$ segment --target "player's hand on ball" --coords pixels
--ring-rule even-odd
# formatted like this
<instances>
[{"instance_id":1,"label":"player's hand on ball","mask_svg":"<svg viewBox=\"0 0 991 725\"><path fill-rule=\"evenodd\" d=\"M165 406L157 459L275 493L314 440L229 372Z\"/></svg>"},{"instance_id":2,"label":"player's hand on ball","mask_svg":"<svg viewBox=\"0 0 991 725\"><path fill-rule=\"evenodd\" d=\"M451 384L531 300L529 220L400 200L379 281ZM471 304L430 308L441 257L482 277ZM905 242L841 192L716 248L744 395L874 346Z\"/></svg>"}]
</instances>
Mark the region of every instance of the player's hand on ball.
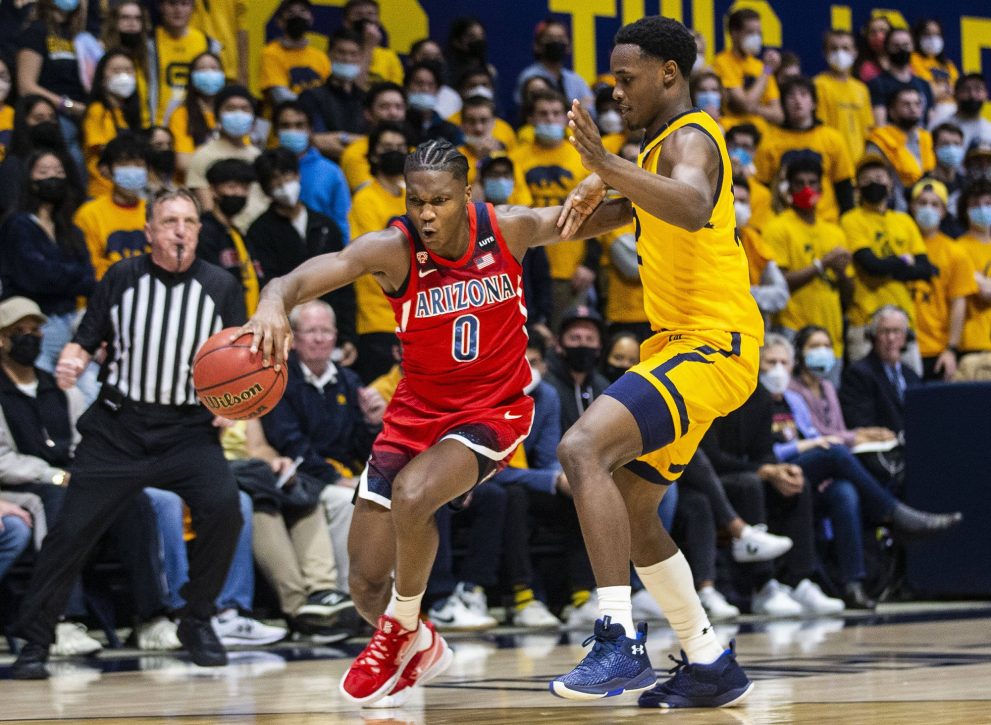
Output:
<instances>
[{"instance_id":1,"label":"player's hand on ball","mask_svg":"<svg viewBox=\"0 0 991 725\"><path fill-rule=\"evenodd\" d=\"M606 184L594 173L588 176L570 192L565 201L557 222L561 238L568 238L574 234L605 198L606 192Z\"/></svg>"},{"instance_id":2,"label":"player's hand on ball","mask_svg":"<svg viewBox=\"0 0 991 725\"><path fill-rule=\"evenodd\" d=\"M222 429L226 429L232 427L236 424L236 421L218 415L214 417L212 423L213 427Z\"/></svg>"},{"instance_id":3,"label":"player's hand on ball","mask_svg":"<svg viewBox=\"0 0 991 725\"><path fill-rule=\"evenodd\" d=\"M287 359L292 341L292 333L289 321L285 311L278 301L262 298L254 315L238 332L231 337L231 343L242 335L250 333L253 337L251 347L252 354L261 351L263 364L266 368L273 363L276 370L280 369Z\"/></svg>"}]
</instances>

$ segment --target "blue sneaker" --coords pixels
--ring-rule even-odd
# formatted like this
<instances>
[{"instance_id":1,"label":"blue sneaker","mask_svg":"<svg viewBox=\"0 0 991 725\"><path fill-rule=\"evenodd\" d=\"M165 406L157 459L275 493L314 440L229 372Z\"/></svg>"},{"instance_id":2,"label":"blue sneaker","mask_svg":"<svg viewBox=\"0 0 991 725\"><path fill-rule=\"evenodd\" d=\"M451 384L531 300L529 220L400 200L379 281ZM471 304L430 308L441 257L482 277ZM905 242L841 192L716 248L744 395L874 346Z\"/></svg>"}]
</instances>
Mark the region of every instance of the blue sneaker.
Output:
<instances>
[{"instance_id":1,"label":"blue sneaker","mask_svg":"<svg viewBox=\"0 0 991 725\"><path fill-rule=\"evenodd\" d=\"M657 682L645 648L647 626L644 622L638 625L636 639L628 638L622 625L612 624L609 615L596 621L593 635L583 642L583 647L595 641L592 649L571 672L555 679L549 683L550 692L559 697L578 700L590 700L619 695L625 692L640 692L653 686Z\"/></svg>"},{"instance_id":2,"label":"blue sneaker","mask_svg":"<svg viewBox=\"0 0 991 725\"><path fill-rule=\"evenodd\" d=\"M732 706L741 702L753 689L753 684L736 661L735 650L735 641L731 641L729 648L713 663L706 665L688 662L685 652L681 651L682 660L668 655L677 665L668 672L674 677L639 695L638 706L646 708L715 708Z\"/></svg>"}]
</instances>

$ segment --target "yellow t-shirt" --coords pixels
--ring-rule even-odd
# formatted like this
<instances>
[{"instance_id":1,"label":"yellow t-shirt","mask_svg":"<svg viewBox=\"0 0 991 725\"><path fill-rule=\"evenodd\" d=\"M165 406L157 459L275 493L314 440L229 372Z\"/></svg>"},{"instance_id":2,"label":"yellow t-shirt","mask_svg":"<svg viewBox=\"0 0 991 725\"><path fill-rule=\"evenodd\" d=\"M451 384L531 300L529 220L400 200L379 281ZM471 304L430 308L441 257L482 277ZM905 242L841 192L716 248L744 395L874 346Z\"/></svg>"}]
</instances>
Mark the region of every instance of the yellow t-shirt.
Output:
<instances>
[{"instance_id":1,"label":"yellow t-shirt","mask_svg":"<svg viewBox=\"0 0 991 725\"><path fill-rule=\"evenodd\" d=\"M349 218L352 237L356 238L364 234L384 229L392 217L405 214L405 191L398 196L391 194L377 179L373 178L354 193ZM369 274L358 278L354 284L356 300L356 332L360 335L372 333L395 333L396 321L390 304L378 282Z\"/></svg>"},{"instance_id":2,"label":"yellow t-shirt","mask_svg":"<svg viewBox=\"0 0 991 725\"><path fill-rule=\"evenodd\" d=\"M280 40L273 40L263 48L260 59L259 88L264 91L274 87L286 87L297 95L310 88L320 86L331 74L331 65L328 55L309 45L302 48L286 49Z\"/></svg>"},{"instance_id":3,"label":"yellow t-shirt","mask_svg":"<svg viewBox=\"0 0 991 725\"><path fill-rule=\"evenodd\" d=\"M728 90L740 88L746 90L763 74L764 64L760 59L752 56L741 57L728 49L717 54L713 61L713 71L720 77L724 89ZM720 123L725 130L745 122L753 123L763 135L768 127L763 118L758 114L739 114L728 113L722 114ZM775 78L771 75L760 100L761 104L769 103L780 98L780 92Z\"/></svg>"},{"instance_id":4,"label":"yellow t-shirt","mask_svg":"<svg viewBox=\"0 0 991 725\"><path fill-rule=\"evenodd\" d=\"M750 195L751 217L748 224L760 232L767 223L774 215L772 204L772 195L769 188L754 177L747 178Z\"/></svg>"},{"instance_id":5,"label":"yellow t-shirt","mask_svg":"<svg viewBox=\"0 0 991 725\"><path fill-rule=\"evenodd\" d=\"M926 246L911 215L888 209L882 215L859 206L842 215L840 222L847 239L848 248L854 253L862 249L869 249L879 258L901 255L915 256L926 253ZM854 286L852 306L849 311L849 320L852 325L866 325L875 311L883 305L890 304L902 307L910 317L911 326L915 328L915 306L907 283L887 277L880 277L868 274L854 262Z\"/></svg>"},{"instance_id":6,"label":"yellow t-shirt","mask_svg":"<svg viewBox=\"0 0 991 725\"><path fill-rule=\"evenodd\" d=\"M246 28L247 3L243 0L195 0L190 26L197 29L220 44L220 56L223 67L228 76L232 78L237 77L239 62L237 38L238 32Z\"/></svg>"},{"instance_id":7,"label":"yellow t-shirt","mask_svg":"<svg viewBox=\"0 0 991 725\"><path fill-rule=\"evenodd\" d=\"M377 391L383 398L387 404L391 401L400 382L404 376L402 368L399 364L396 364L386 373L373 380L368 386Z\"/></svg>"},{"instance_id":8,"label":"yellow t-shirt","mask_svg":"<svg viewBox=\"0 0 991 725\"><path fill-rule=\"evenodd\" d=\"M514 165L515 183L517 187L528 186L535 207L548 207L562 204L570 191L589 174L581 164L580 155L570 142L565 141L552 148L545 147L535 143L522 145L509 155ZM569 280L584 258L586 246L584 241L574 240L556 243L546 248L549 262L551 279Z\"/></svg>"},{"instance_id":9,"label":"yellow t-shirt","mask_svg":"<svg viewBox=\"0 0 991 725\"><path fill-rule=\"evenodd\" d=\"M917 52L913 52L910 59L910 66L913 74L930 83L934 99L937 104L943 102L952 101L954 97L954 87L959 76L959 72L953 61L948 59L943 64L935 58L929 58Z\"/></svg>"},{"instance_id":10,"label":"yellow t-shirt","mask_svg":"<svg viewBox=\"0 0 991 725\"><path fill-rule=\"evenodd\" d=\"M149 252L150 248L145 231L146 203L142 200L132 207L121 206L114 202L111 193L105 193L81 205L74 216L74 221L83 233L97 280L101 279L109 267L119 260Z\"/></svg>"},{"instance_id":11,"label":"yellow t-shirt","mask_svg":"<svg viewBox=\"0 0 991 725\"><path fill-rule=\"evenodd\" d=\"M709 223L703 229L691 232L662 220L634 204L638 230L637 239L646 314L653 330L715 330L741 333L752 337L759 343L763 342L764 322L750 291L747 259L743 248L737 238L730 162L719 126L707 113L695 110L676 117L663 127L659 135L645 140L638 158L638 165L650 173L656 173L664 139L688 124L710 137L716 147L723 172Z\"/></svg>"},{"instance_id":12,"label":"yellow t-shirt","mask_svg":"<svg viewBox=\"0 0 991 725\"><path fill-rule=\"evenodd\" d=\"M185 102L175 110L169 120L168 127L173 134L176 153L185 153L192 154L197 147L189 131L189 113ZM204 118L209 129L215 129L216 121L213 111L209 110L204 113Z\"/></svg>"},{"instance_id":13,"label":"yellow t-shirt","mask_svg":"<svg viewBox=\"0 0 991 725\"><path fill-rule=\"evenodd\" d=\"M977 292L978 288L974 275L974 267L966 252L950 237L938 232L925 240L928 260L939 269L939 275L928 281L914 281L910 283L917 314L916 334L920 353L924 358L938 355L946 349L949 343L950 327L950 304L953 299L967 297Z\"/></svg>"},{"instance_id":14,"label":"yellow t-shirt","mask_svg":"<svg viewBox=\"0 0 991 725\"><path fill-rule=\"evenodd\" d=\"M4 104L0 108L0 163L6 158L13 127L14 111L12 106Z\"/></svg>"},{"instance_id":15,"label":"yellow t-shirt","mask_svg":"<svg viewBox=\"0 0 991 725\"><path fill-rule=\"evenodd\" d=\"M159 99L156 111L156 123L161 125L167 122L166 114L175 108L183 99L189 80L189 66L194 58L209 49L207 36L203 32L192 27L188 28L184 37L175 39L162 28L158 27L155 31L155 40L158 64L158 87Z\"/></svg>"},{"instance_id":16,"label":"yellow t-shirt","mask_svg":"<svg viewBox=\"0 0 991 725\"><path fill-rule=\"evenodd\" d=\"M991 350L991 303L981 301L977 296L972 294L968 297L966 319L960 347L966 351L984 351ZM967 233L957 239L957 243L969 258L973 268L985 276L991 276L991 243L985 243Z\"/></svg>"},{"instance_id":17,"label":"yellow t-shirt","mask_svg":"<svg viewBox=\"0 0 991 725\"><path fill-rule=\"evenodd\" d=\"M772 250L773 257L783 272L805 268L837 247L847 248L845 233L837 224L826 221L817 215L814 225L808 224L790 207L768 222L763 231L763 238ZM793 291L786 307L776 315L776 324L796 332L808 324L820 325L828 331L837 355L841 357L843 350L843 316L839 289L835 273L828 268L823 276L817 276L800 288Z\"/></svg>"},{"instance_id":18,"label":"yellow t-shirt","mask_svg":"<svg viewBox=\"0 0 991 725\"><path fill-rule=\"evenodd\" d=\"M906 188L910 188L926 174L935 168L936 160L933 147L933 141L930 132L924 129L917 129L920 157L918 159L907 147L907 134L896 126L889 124L872 130L868 137L868 143L877 146L896 172L902 185Z\"/></svg>"},{"instance_id":19,"label":"yellow t-shirt","mask_svg":"<svg viewBox=\"0 0 991 725\"><path fill-rule=\"evenodd\" d=\"M507 152L514 150L518 144L516 133L510 124L497 116L494 120L492 136L502 144ZM460 127L462 118L461 110L446 119L451 123Z\"/></svg>"},{"instance_id":20,"label":"yellow t-shirt","mask_svg":"<svg viewBox=\"0 0 991 725\"><path fill-rule=\"evenodd\" d=\"M840 134L833 128L820 124L802 131L771 127L761 141L754 158L757 178L766 185L774 180L780 166L783 155L791 150L810 149L821 156L823 171L822 195L817 205L817 216L834 223L838 221L840 213L834 187L837 182L851 179L854 173L853 164Z\"/></svg>"},{"instance_id":21,"label":"yellow t-shirt","mask_svg":"<svg viewBox=\"0 0 991 725\"><path fill-rule=\"evenodd\" d=\"M773 251L760 232L749 224L738 230L748 263L748 277L751 287L759 285L764 271L768 263L775 259Z\"/></svg>"},{"instance_id":22,"label":"yellow t-shirt","mask_svg":"<svg viewBox=\"0 0 991 725\"><path fill-rule=\"evenodd\" d=\"M851 160L855 163L864 155L866 138L874 124L874 120L869 91L866 85L856 78L841 79L826 71L814 77L814 82L817 95L817 115L823 123L839 132L847 148Z\"/></svg>"},{"instance_id":23,"label":"yellow t-shirt","mask_svg":"<svg viewBox=\"0 0 991 725\"><path fill-rule=\"evenodd\" d=\"M82 122L83 147L88 177L87 193L91 198L111 192L113 186L111 181L100 174L98 169L99 157L107 143L116 137L119 129L128 129L121 109L107 109L101 102L93 102L88 106Z\"/></svg>"},{"instance_id":24,"label":"yellow t-shirt","mask_svg":"<svg viewBox=\"0 0 991 725\"><path fill-rule=\"evenodd\" d=\"M340 166L346 177L350 189L353 193L361 186L372 179L370 165L367 157L369 140L367 136L361 136L354 139L342 152Z\"/></svg>"},{"instance_id":25,"label":"yellow t-shirt","mask_svg":"<svg viewBox=\"0 0 991 725\"><path fill-rule=\"evenodd\" d=\"M609 261L609 250L621 236L635 236L635 225L631 223L604 235L601 239L604 251L603 259L607 274L608 293L606 297L605 318L610 323L648 322L644 306L643 286L638 276L635 280L623 277Z\"/></svg>"},{"instance_id":26,"label":"yellow t-shirt","mask_svg":"<svg viewBox=\"0 0 991 725\"><path fill-rule=\"evenodd\" d=\"M380 82L387 81L402 85L405 72L401 61L395 51L378 46L373 49L369 70L369 84L373 85Z\"/></svg>"}]
</instances>

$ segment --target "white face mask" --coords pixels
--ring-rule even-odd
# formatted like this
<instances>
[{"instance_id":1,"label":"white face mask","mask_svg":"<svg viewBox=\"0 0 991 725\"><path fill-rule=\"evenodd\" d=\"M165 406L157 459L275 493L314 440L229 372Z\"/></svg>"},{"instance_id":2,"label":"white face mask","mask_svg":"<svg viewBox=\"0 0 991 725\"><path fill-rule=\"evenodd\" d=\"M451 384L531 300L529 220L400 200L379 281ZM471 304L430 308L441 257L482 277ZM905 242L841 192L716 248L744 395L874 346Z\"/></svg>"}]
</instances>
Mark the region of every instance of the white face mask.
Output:
<instances>
[{"instance_id":1,"label":"white face mask","mask_svg":"<svg viewBox=\"0 0 991 725\"><path fill-rule=\"evenodd\" d=\"M736 222L738 229L746 226L750 219L751 215L751 208L749 204L735 200L734 206L736 217Z\"/></svg>"},{"instance_id":2,"label":"white face mask","mask_svg":"<svg viewBox=\"0 0 991 725\"><path fill-rule=\"evenodd\" d=\"M697 54L695 62L693 64L692 71L693 73L698 71L705 66L705 57L701 54Z\"/></svg>"},{"instance_id":3,"label":"white face mask","mask_svg":"<svg viewBox=\"0 0 991 725\"><path fill-rule=\"evenodd\" d=\"M471 88L466 92L465 98L482 97L492 100L494 99L494 93L488 86L480 85Z\"/></svg>"},{"instance_id":4,"label":"white face mask","mask_svg":"<svg viewBox=\"0 0 991 725\"><path fill-rule=\"evenodd\" d=\"M624 128L622 117L616 110L608 110L599 115L598 124L601 131L605 134L614 134L621 133Z\"/></svg>"},{"instance_id":5,"label":"white face mask","mask_svg":"<svg viewBox=\"0 0 991 725\"><path fill-rule=\"evenodd\" d=\"M109 92L121 98L130 98L136 90L136 78L133 74L124 72L116 74L110 77L106 82L106 87Z\"/></svg>"},{"instance_id":6,"label":"white face mask","mask_svg":"<svg viewBox=\"0 0 991 725\"><path fill-rule=\"evenodd\" d=\"M272 196L274 200L285 206L291 207L296 205L300 195L301 185L299 180L291 180L272 190Z\"/></svg>"},{"instance_id":7,"label":"white face mask","mask_svg":"<svg viewBox=\"0 0 991 725\"><path fill-rule=\"evenodd\" d=\"M760 383L773 395L777 395L781 394L787 389L790 382L790 375L783 363L778 363L768 371L760 373Z\"/></svg>"},{"instance_id":8,"label":"white face mask","mask_svg":"<svg viewBox=\"0 0 991 725\"><path fill-rule=\"evenodd\" d=\"M744 37L741 42L741 49L747 54L751 56L757 56L760 52L763 46L762 35L759 33L752 33L745 36Z\"/></svg>"},{"instance_id":9,"label":"white face mask","mask_svg":"<svg viewBox=\"0 0 991 725\"><path fill-rule=\"evenodd\" d=\"M530 394L538 386L542 379L542 376L539 370L535 367L531 366L531 374L532 378L530 383L525 386L523 390L524 394Z\"/></svg>"},{"instance_id":10,"label":"white face mask","mask_svg":"<svg viewBox=\"0 0 991 725\"><path fill-rule=\"evenodd\" d=\"M844 49L840 49L832 52L828 55L827 60L831 68L839 72L846 72L853 66L855 59L854 54Z\"/></svg>"},{"instance_id":11,"label":"white face mask","mask_svg":"<svg viewBox=\"0 0 991 725\"><path fill-rule=\"evenodd\" d=\"M939 55L943 51L944 43L942 36L925 36L920 39L920 49L928 56L934 57Z\"/></svg>"}]
</instances>

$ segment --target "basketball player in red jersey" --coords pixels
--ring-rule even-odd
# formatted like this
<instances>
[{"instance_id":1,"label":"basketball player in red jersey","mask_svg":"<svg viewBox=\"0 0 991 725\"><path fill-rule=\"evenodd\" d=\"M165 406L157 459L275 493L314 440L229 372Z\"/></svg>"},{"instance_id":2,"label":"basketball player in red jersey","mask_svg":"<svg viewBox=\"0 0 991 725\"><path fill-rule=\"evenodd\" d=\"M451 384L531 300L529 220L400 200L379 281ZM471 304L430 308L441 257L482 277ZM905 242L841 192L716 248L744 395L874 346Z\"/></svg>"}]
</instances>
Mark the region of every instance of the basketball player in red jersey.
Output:
<instances>
[{"instance_id":1,"label":"basketball player in red jersey","mask_svg":"<svg viewBox=\"0 0 991 725\"><path fill-rule=\"evenodd\" d=\"M373 274L392 304L403 349L405 374L389 407L359 486L349 540L351 594L359 611L377 631L341 681L342 696L358 704L402 704L411 686L439 675L451 661L450 649L429 623L419 621L420 606L439 541L433 516L440 507L466 496L474 486L495 473L529 432L534 404L522 391L532 378L525 354L527 336L520 261L528 248L561 240L556 224L561 208L498 207L472 202L467 159L445 140L423 143L406 159L407 214L392 221L387 229L359 237L340 252L316 257L266 286L256 313L241 331L254 333L252 348L261 350L266 363L282 364L288 352L291 336L287 314L293 307L354 281L363 274ZM632 214L627 203L619 200L602 205L570 238L587 238L624 224Z\"/></svg>"}]
</instances>

